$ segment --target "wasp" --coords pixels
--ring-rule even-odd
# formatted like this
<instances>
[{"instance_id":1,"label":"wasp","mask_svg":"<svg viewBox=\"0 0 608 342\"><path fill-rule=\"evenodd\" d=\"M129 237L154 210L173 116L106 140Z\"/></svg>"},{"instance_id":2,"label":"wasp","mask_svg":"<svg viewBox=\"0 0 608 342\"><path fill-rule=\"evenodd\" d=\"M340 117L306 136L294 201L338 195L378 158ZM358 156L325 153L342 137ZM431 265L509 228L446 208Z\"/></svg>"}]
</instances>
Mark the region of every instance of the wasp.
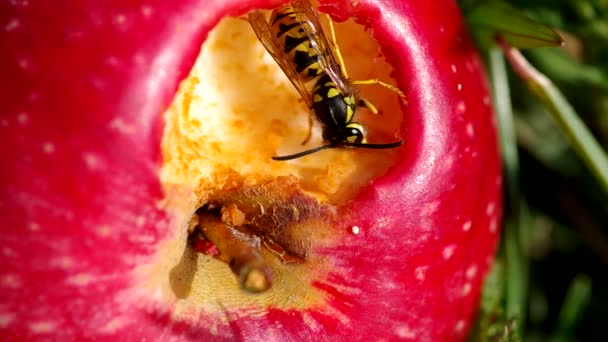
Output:
<instances>
[{"instance_id":1,"label":"wasp","mask_svg":"<svg viewBox=\"0 0 608 342\"><path fill-rule=\"evenodd\" d=\"M357 107L364 107L377 115L378 109L369 101L358 97L353 86L375 84L383 86L403 97L403 93L395 87L377 79L363 80L351 80L345 67L341 53L337 44L335 31L332 20L328 17L328 24L330 31L331 43L326 37L316 11L308 0L297 0L273 10L268 21L262 11L254 11L249 14L249 21L258 38L269 53L288 77L307 105L322 125L322 137L326 144L294 154L273 157L274 160L289 160L305 156L328 148L347 147L378 149L388 149L400 146L403 141L381 144L372 144L367 142L365 135L365 126L352 120ZM310 130L308 136L304 141L305 143L310 136Z\"/></svg>"}]
</instances>

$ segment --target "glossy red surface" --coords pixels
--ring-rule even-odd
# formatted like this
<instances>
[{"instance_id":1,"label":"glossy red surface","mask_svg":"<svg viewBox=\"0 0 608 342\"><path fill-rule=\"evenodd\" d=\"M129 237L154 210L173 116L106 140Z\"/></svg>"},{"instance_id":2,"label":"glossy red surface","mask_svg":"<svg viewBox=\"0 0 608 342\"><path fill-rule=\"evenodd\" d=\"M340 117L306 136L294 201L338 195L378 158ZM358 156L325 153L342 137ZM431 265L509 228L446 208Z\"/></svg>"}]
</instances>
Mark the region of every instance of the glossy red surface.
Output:
<instances>
[{"instance_id":1,"label":"glossy red surface","mask_svg":"<svg viewBox=\"0 0 608 342\"><path fill-rule=\"evenodd\" d=\"M454 1L361 1L356 9L342 1L325 1L325 8L342 17L352 14L371 27L395 71L395 77L408 100L404 118L402 155L397 164L341 210L345 221L336 223L336 229L345 230L342 245L318 251L334 257L337 271L314 285L331 294L332 315L311 310L304 313L271 309L253 318L242 312L225 312L229 322L210 328L215 319L202 316L196 325L172 322L166 305L135 298L130 271L149 257L172 229L170 216L156 206L163 195L159 182L161 115L192 64L205 35L223 15L241 14L254 7L272 7L277 1L198 0L156 1L55 1L52 5L34 1L16 1L0 3L0 143L3 161L0 170L0 290L0 335L12 339L51 337L57 339L202 340L221 335L223 339L308 340L408 339L418 341L456 340L465 338L477 306L482 278L491 262L498 236L502 206L500 164L490 101L482 67ZM360 234L350 234L353 225L360 227Z\"/></svg>"}]
</instances>

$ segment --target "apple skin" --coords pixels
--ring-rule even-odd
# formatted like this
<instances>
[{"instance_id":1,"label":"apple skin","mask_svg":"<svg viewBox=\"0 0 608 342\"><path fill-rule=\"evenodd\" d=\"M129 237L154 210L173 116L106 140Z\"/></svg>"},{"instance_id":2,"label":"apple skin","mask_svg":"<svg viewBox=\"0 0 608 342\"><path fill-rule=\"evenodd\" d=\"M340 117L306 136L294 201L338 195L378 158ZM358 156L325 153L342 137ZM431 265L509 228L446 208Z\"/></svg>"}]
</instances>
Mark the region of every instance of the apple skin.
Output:
<instances>
[{"instance_id":1,"label":"apple skin","mask_svg":"<svg viewBox=\"0 0 608 342\"><path fill-rule=\"evenodd\" d=\"M0 291L0 335L7 340L40 339L200 340L221 339L321 340L402 339L421 341L457 340L466 338L476 310L482 279L490 265L497 241L502 209L500 164L493 117L482 67L454 1L360 1L356 11L345 1L323 1L324 8L340 18L355 13L358 21L371 26L407 98L403 127L405 144L397 164L340 210L342 220L335 228L344 231L342 243L316 252L328 255L350 272L331 275L313 284L330 294L329 311L309 309L306 321L299 312L265 308L265 314L252 317L237 311L225 313L230 322L218 325L213 317L201 317L196 324L172 321L170 308L157 297L141 301L130 272L145 263L174 228L174 218L157 204L164 197L158 176L160 162L161 114L192 65L202 41L221 16L241 14L255 7L271 8L281 1L187 0L176 2L155 0L122 2L18 1L0 3L0 145L3 151L0 172ZM360 234L350 234L351 226L359 226Z\"/></svg>"}]
</instances>

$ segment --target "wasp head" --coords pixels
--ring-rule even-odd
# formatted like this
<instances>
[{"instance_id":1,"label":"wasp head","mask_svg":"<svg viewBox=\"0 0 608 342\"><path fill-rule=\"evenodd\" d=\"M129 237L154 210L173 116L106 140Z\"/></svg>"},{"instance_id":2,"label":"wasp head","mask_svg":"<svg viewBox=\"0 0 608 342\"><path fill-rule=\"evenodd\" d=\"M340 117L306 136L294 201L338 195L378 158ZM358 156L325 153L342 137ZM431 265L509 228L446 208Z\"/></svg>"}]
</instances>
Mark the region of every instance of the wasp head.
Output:
<instances>
[{"instance_id":1,"label":"wasp head","mask_svg":"<svg viewBox=\"0 0 608 342\"><path fill-rule=\"evenodd\" d=\"M329 144L336 147L339 146L348 146L351 144L364 144L367 142L365 136L365 129L360 123L352 122L342 127L328 127L324 130L323 135L323 139L329 142Z\"/></svg>"}]
</instances>

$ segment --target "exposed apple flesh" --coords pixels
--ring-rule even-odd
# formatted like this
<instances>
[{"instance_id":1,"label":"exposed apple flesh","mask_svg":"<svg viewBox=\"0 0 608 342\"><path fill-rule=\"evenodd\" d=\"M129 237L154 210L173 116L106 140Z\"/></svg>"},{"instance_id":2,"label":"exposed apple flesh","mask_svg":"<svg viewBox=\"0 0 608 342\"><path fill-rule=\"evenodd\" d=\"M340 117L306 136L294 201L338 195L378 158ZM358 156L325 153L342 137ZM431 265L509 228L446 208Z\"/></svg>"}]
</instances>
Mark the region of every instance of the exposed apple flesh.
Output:
<instances>
[{"instance_id":1,"label":"exposed apple flesh","mask_svg":"<svg viewBox=\"0 0 608 342\"><path fill-rule=\"evenodd\" d=\"M270 159L279 150L302 150L323 144L319 127L313 128L313 136L306 145L301 145L309 130L309 113L304 102L287 77L261 45L247 21L237 18L223 20L208 37L198 61L166 117L166 132L163 144L166 162L162 171L164 184L169 188L170 201L185 209L180 216L188 218L195 209L187 199L194 198L195 204L240 205L239 209L246 212L247 230L259 232L264 246L271 244L280 248L279 259L311 257L311 246L323 244L322 237L336 230L326 224L307 222L321 216L331 221L319 201L329 206L346 202L372 179L384 173L395 160L398 150L335 149L288 162L277 162ZM378 45L364 31L360 24L338 25L341 50L347 57L349 74L357 79L376 77L388 78L391 68L381 61ZM360 89L361 95L373 101L383 112L378 118L363 111L357 114L357 120L365 122L368 129L368 139L372 141L395 141L402 115L398 94L378 86ZM193 280L208 283L206 267L227 267L203 261L196 266L201 276ZM218 283L219 289L208 287L208 293L198 293L205 298L214 298L210 294L226 288L226 284ZM278 273L285 274L306 272L291 265ZM245 254L258 268L257 253L250 251ZM235 237L232 241L240 246L235 252L242 253L242 239ZM236 262L224 253L218 257L228 263ZM228 228L218 223L214 226L224 231L219 235L226 236ZM231 192L230 200L221 200L219 193ZM270 186L255 187L251 184L265 184L277 178ZM241 259L237 264L248 270L248 263ZM280 280L274 291L282 293ZM294 181L286 180L286 175L294 175ZM185 236L178 236L177 241L185 241ZM238 275L243 269L232 269ZM251 243L260 244L255 238ZM290 285L287 292L294 292ZM269 293L274 298L278 293Z\"/></svg>"},{"instance_id":2,"label":"exposed apple flesh","mask_svg":"<svg viewBox=\"0 0 608 342\"><path fill-rule=\"evenodd\" d=\"M335 208L337 220L322 220L321 235L300 234L314 244L305 263L294 269L270 256L275 277L272 289L255 297L243 293L225 263L187 248L187 224L195 209L212 195L199 189L201 173L171 168L172 147L165 145L164 191L159 176L161 114L194 60L194 55L208 32L222 17L241 15L254 8L276 6L266 1L214 1L132 4L56 4L50 8L6 3L0 11L0 50L10 53L0 64L0 94L3 105L0 140L7 167L1 168L2 250L0 324L3 335L15 338L53 336L59 339L101 338L140 339L278 338L304 339L365 337L422 340L462 339L466 335L476 307L481 282L495 248L501 210L499 162L489 101L481 65L466 34L456 5L449 0L436 2L363 1L355 8L337 2L325 7L346 17L352 14L373 28L374 35L393 70L395 79L408 98L407 106L390 105L381 108L399 109L404 146L395 151L383 151L376 168L365 174L359 164L370 151L354 150L325 151L290 164L268 161L277 149L297 149L302 129L282 130L272 139L254 137L234 151L245 148L254 154L218 151L238 172L227 174L225 179L260 184L282 174L295 173L302 188L320 203ZM346 170L308 181L296 168L311 165L352 165L356 177L343 177ZM373 139L380 141L394 133L390 125ZM265 129L268 125L249 116L256 128ZM229 88L240 100L246 90ZM344 179L355 181L356 186L343 186ZM286 86L284 96L295 96ZM194 170L203 160L197 159L192 166ZM214 266L199 269L205 262ZM200 148L210 145L203 139ZM210 81L199 77L201 85Z\"/></svg>"}]
</instances>

